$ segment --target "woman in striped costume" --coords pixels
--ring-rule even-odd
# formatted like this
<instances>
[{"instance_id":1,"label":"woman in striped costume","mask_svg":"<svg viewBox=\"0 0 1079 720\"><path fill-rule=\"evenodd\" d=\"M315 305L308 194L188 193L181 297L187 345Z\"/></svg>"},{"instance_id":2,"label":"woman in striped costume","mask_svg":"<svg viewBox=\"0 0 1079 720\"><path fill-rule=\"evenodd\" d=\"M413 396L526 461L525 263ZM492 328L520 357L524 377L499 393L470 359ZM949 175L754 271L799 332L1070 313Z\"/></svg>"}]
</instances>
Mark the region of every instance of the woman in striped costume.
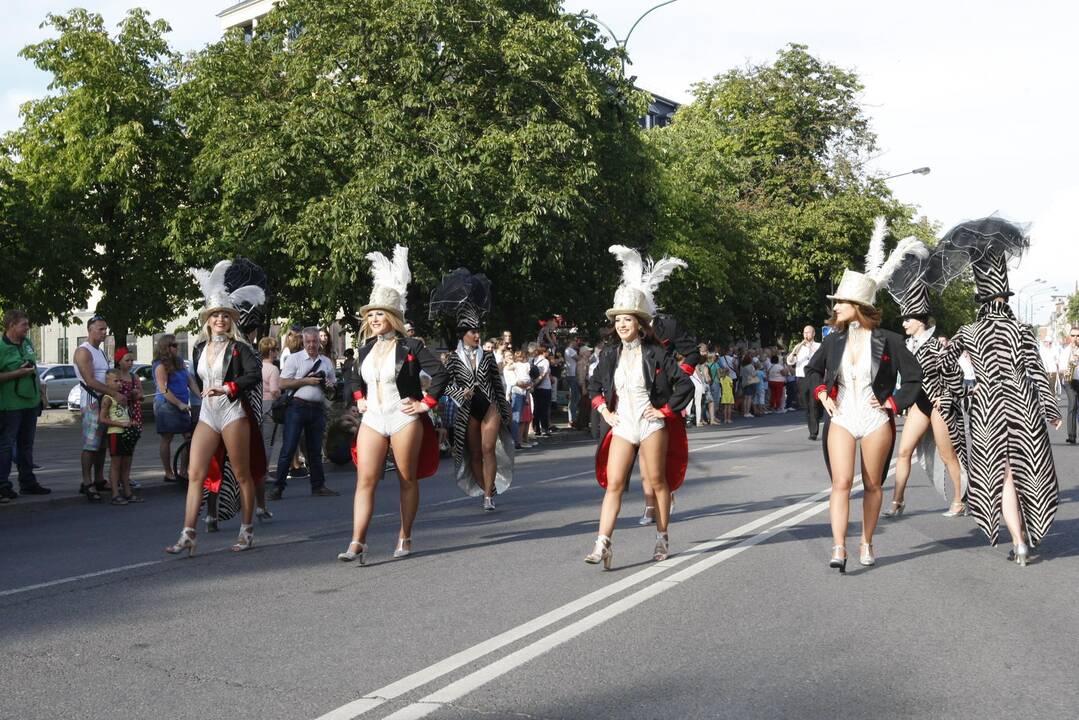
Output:
<instances>
[{"instance_id":1,"label":"woman in striped costume","mask_svg":"<svg viewBox=\"0 0 1079 720\"><path fill-rule=\"evenodd\" d=\"M943 347L935 334L935 323L931 317L928 288L923 278L929 252L920 242L916 251L906 257L891 280L891 293L899 303L908 346L922 369L922 384L916 402L907 412L899 447L896 471L896 481L891 508L883 513L885 517L898 518L905 510L905 491L911 470L913 452L919 448L923 466L940 493L947 498L942 477L938 480L933 471L933 456L939 453L952 484L952 501L944 517L962 516L965 508L962 497L962 471L955 447L962 447L963 431L961 409L949 391L950 384L944 380L941 359ZM956 366L959 377L954 380L961 384L963 377Z\"/></svg>"},{"instance_id":2,"label":"woman in striped costume","mask_svg":"<svg viewBox=\"0 0 1079 720\"><path fill-rule=\"evenodd\" d=\"M1024 567L1028 562L1030 546L1037 546L1049 531L1057 509L1059 489L1045 421L1059 428L1062 420L1031 328L1018 322L1005 299L1013 294L1008 286L1007 261L1018 256L1029 246L1029 239L1020 227L999 218L993 217L962 223L949 231L931 255L927 281L944 285L966 266L973 269L979 308L976 321L957 330L944 354L945 368L950 370L966 350L974 367L976 381L970 403L971 440L967 468L969 475L968 501L974 519L995 546L998 527L1002 514L1013 543L1011 558Z\"/></svg>"}]
</instances>

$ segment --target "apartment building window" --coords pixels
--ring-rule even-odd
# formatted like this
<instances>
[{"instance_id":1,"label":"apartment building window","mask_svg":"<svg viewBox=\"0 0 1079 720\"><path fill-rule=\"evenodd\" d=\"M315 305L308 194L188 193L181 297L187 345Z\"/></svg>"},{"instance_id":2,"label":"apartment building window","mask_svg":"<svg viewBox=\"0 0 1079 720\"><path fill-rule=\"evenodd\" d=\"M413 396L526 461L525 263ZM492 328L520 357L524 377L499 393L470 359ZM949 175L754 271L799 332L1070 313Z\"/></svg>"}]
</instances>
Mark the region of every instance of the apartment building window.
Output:
<instances>
[{"instance_id":1,"label":"apartment building window","mask_svg":"<svg viewBox=\"0 0 1079 720\"><path fill-rule=\"evenodd\" d=\"M66 364L70 362L69 355L69 339L66 337L61 337L57 339L57 362L60 364Z\"/></svg>"}]
</instances>

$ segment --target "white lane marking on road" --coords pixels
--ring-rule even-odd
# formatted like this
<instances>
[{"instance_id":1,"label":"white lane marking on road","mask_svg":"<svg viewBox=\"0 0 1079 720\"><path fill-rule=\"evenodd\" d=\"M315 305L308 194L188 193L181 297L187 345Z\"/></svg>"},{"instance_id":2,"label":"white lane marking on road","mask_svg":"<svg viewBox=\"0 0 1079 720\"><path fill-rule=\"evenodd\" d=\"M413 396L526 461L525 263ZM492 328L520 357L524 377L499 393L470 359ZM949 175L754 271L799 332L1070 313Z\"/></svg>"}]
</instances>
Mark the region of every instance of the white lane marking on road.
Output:
<instances>
[{"instance_id":1,"label":"white lane marking on road","mask_svg":"<svg viewBox=\"0 0 1079 720\"><path fill-rule=\"evenodd\" d=\"M825 489L795 504L783 507L710 540L698 544L685 551L562 606L414 673L320 716L317 720L350 720L366 713L393 699L399 697L538 631L550 626L584 609L681 564L699 557L702 553L742 537L762 526L793 513L798 513L829 495L830 491ZM605 614L612 605L599 612Z\"/></svg>"},{"instance_id":2,"label":"white lane marking on road","mask_svg":"<svg viewBox=\"0 0 1079 720\"><path fill-rule=\"evenodd\" d=\"M825 489L808 499L788 508L784 519L753 536L745 539L670 576L661 579L494 662L460 679L388 716L383 720L418 720L457 700L493 680L616 616L621 614L764 541L779 531L795 525L827 508L829 503L818 500L831 492ZM699 555L698 547L721 545L721 538L737 537L746 534L744 528L740 528L694 548L694 556ZM317 720L343 720L357 716L328 714ZM860 474L852 487L852 496L861 490ZM652 567L667 566L669 560Z\"/></svg>"},{"instance_id":3,"label":"white lane marking on road","mask_svg":"<svg viewBox=\"0 0 1079 720\"><path fill-rule=\"evenodd\" d=\"M155 560L131 564L66 578L59 579L12 589L0 591L0 597L13 595L34 590L45 588L76 581L88 579L153 565L159 564L163 560Z\"/></svg>"},{"instance_id":4,"label":"white lane marking on road","mask_svg":"<svg viewBox=\"0 0 1079 720\"><path fill-rule=\"evenodd\" d=\"M166 558L148 561L106 569L90 573L66 577L39 583L0 591L0 597L9 596L60 585L164 563L170 561ZM308 536L309 533L278 536L269 543L263 543L264 546L287 544ZM758 435L723 442L691 449L689 453L762 437ZM473 500L471 496L462 496L434 503L426 507L433 508ZM532 484L539 484L578 477L592 473L594 471L590 468L582 472L538 481ZM322 529L321 534L338 528L351 529L351 521ZM398 512L388 512L374 515L372 520L398 516ZM203 553L204 555L222 552L228 548L222 548Z\"/></svg>"}]
</instances>

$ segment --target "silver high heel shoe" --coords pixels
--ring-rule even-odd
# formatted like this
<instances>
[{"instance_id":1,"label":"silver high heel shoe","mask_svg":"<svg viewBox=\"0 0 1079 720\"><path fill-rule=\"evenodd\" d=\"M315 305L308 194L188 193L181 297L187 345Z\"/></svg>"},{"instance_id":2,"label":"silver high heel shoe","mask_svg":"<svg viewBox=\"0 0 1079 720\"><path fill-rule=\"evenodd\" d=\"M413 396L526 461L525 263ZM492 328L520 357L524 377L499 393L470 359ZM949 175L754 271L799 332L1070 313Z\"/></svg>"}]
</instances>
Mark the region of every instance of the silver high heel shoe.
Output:
<instances>
[{"instance_id":1,"label":"silver high heel shoe","mask_svg":"<svg viewBox=\"0 0 1079 720\"><path fill-rule=\"evenodd\" d=\"M961 502L950 504L949 508L946 512L942 513L943 517L951 518L960 516L965 513L965 503Z\"/></svg>"},{"instance_id":2,"label":"silver high heel shoe","mask_svg":"<svg viewBox=\"0 0 1079 720\"><path fill-rule=\"evenodd\" d=\"M659 562L666 560L669 556L669 538L667 533L657 533L656 541L652 561Z\"/></svg>"},{"instance_id":3,"label":"silver high heel shoe","mask_svg":"<svg viewBox=\"0 0 1079 720\"><path fill-rule=\"evenodd\" d=\"M350 562L358 559L358 565L365 566L365 553L367 548L366 544L354 540L350 542L347 551L338 554L337 559L344 562ZM353 551L354 547L358 548L358 552Z\"/></svg>"},{"instance_id":4,"label":"silver high heel shoe","mask_svg":"<svg viewBox=\"0 0 1079 720\"><path fill-rule=\"evenodd\" d=\"M256 508L255 513L255 517L260 523L265 522L270 520L274 517L272 512L267 508Z\"/></svg>"},{"instance_id":5,"label":"silver high heel shoe","mask_svg":"<svg viewBox=\"0 0 1079 720\"><path fill-rule=\"evenodd\" d=\"M407 538L399 538L398 541L397 546L393 554L393 558L404 558L409 556L412 554L411 541L411 537Z\"/></svg>"},{"instance_id":6,"label":"silver high heel shoe","mask_svg":"<svg viewBox=\"0 0 1079 720\"><path fill-rule=\"evenodd\" d=\"M833 568L837 568L840 574L845 574L845 570L847 562L847 557L844 545L834 545L832 548L832 554L829 563L829 567Z\"/></svg>"},{"instance_id":7,"label":"silver high heel shoe","mask_svg":"<svg viewBox=\"0 0 1079 720\"><path fill-rule=\"evenodd\" d=\"M603 535L599 535L596 540L595 545L592 552L584 558L585 562L589 564L597 564L601 562L606 570L610 570L613 559L613 552L611 540L608 536Z\"/></svg>"},{"instance_id":8,"label":"silver high heel shoe","mask_svg":"<svg viewBox=\"0 0 1079 720\"><path fill-rule=\"evenodd\" d=\"M495 510L496 508L492 497L488 496L485 496L483 502L483 510L486 512L490 512Z\"/></svg>"},{"instance_id":9,"label":"silver high heel shoe","mask_svg":"<svg viewBox=\"0 0 1079 720\"><path fill-rule=\"evenodd\" d=\"M247 525L241 524L239 535L236 543L231 546L232 552L239 552L248 550L253 547L253 525Z\"/></svg>"},{"instance_id":10,"label":"silver high heel shoe","mask_svg":"<svg viewBox=\"0 0 1079 720\"><path fill-rule=\"evenodd\" d=\"M646 506L641 517L638 521L639 525L644 526L655 523L654 512L654 507L650 506Z\"/></svg>"},{"instance_id":11,"label":"silver high heel shoe","mask_svg":"<svg viewBox=\"0 0 1079 720\"><path fill-rule=\"evenodd\" d=\"M905 509L905 502L892 501L890 509L883 513L884 517L893 518L899 518L903 513Z\"/></svg>"},{"instance_id":12,"label":"silver high heel shoe","mask_svg":"<svg viewBox=\"0 0 1079 720\"><path fill-rule=\"evenodd\" d=\"M871 543L861 542L860 545L860 555L859 560L861 565L866 566L874 566L876 562L873 552L873 547Z\"/></svg>"},{"instance_id":13,"label":"silver high heel shoe","mask_svg":"<svg viewBox=\"0 0 1079 720\"><path fill-rule=\"evenodd\" d=\"M1015 562L1022 567L1027 567L1029 560L1029 546L1021 542L1016 545L1014 550Z\"/></svg>"},{"instance_id":14,"label":"silver high heel shoe","mask_svg":"<svg viewBox=\"0 0 1079 720\"><path fill-rule=\"evenodd\" d=\"M190 557L194 555L197 546L196 531L194 528L184 527L181 533L178 542L165 548L165 552L171 554L179 554L187 550Z\"/></svg>"}]
</instances>

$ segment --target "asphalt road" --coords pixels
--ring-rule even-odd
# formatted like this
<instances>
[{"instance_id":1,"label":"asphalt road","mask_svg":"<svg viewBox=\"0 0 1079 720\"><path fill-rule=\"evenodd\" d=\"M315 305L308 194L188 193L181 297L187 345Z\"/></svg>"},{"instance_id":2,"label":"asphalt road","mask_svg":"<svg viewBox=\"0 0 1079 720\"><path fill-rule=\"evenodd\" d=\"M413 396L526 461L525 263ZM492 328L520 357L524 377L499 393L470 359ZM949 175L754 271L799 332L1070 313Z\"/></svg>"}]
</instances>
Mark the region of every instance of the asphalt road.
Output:
<instances>
[{"instance_id":1,"label":"asphalt road","mask_svg":"<svg viewBox=\"0 0 1079 720\"><path fill-rule=\"evenodd\" d=\"M438 477L424 481L412 558L391 559L397 530L395 476L389 474L379 489L368 567L335 561L349 540L351 496L312 498L294 483L271 523L257 527L254 551L228 553L238 525L232 520L216 535L201 534L194 559L164 557L160 548L174 541L181 525L181 494L160 492L138 507L51 504L40 511L0 514L0 718L679 718L897 718L1074 717L1079 691L1075 683L1079 533L1077 450L1053 433L1063 501L1052 533L1029 568L1006 563L1007 544L991 549L969 518L943 519L944 503L916 468L908 492L907 516L882 523L876 541L880 564L866 570L855 561L861 504L853 501L848 575L826 568L830 548L823 459L794 415L690 431L691 468L677 502L670 560L657 565L650 560L654 531L636 526L641 495L635 478L614 539L615 567L610 573L581 562L593 541L601 494L591 475L592 443L565 439L520 457L515 484L490 515L457 492L446 460ZM328 483L346 491L352 478L340 471Z\"/></svg>"}]
</instances>

